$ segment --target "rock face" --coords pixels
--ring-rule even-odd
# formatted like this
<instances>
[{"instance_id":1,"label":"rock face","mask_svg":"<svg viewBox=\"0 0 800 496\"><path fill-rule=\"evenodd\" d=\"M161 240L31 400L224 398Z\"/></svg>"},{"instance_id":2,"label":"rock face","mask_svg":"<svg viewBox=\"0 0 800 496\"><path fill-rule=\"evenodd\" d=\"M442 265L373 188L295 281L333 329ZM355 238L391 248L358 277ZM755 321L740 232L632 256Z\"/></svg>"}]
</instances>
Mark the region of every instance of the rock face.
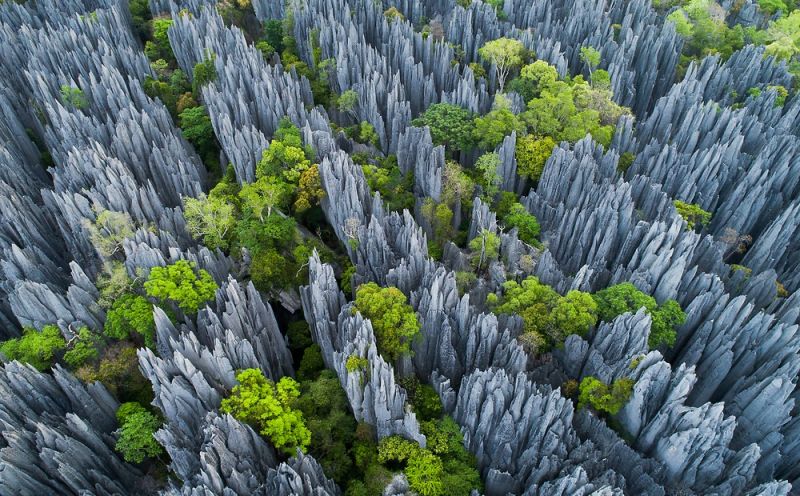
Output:
<instances>
[{"instance_id":1,"label":"rock face","mask_svg":"<svg viewBox=\"0 0 800 496\"><path fill-rule=\"evenodd\" d=\"M378 352L372 323L356 312L337 284L333 268L312 256L301 306L327 367L335 371L357 419L374 425L380 437L398 434L426 445L398 378L412 376L435 386L446 410L461 426L466 447L476 456L487 495L618 494L785 495L800 488L800 424L797 379L800 368L800 96L782 98L776 85L793 85L786 64L764 56L764 47L746 46L724 60L716 54L690 64L681 80L674 79L684 40L649 1L505 0L499 8L476 0L465 8L453 0L370 2L347 0L251 1L258 22L282 18L292 6L297 55L313 74L323 73L333 95L355 90L358 104L348 113L316 104L311 82L273 57L266 61L243 31L226 25L212 0L149 0L152 14L172 17L168 39L180 68L191 77L195 64L213 55L216 78L201 90L224 163L231 162L239 182L250 181L282 118L289 117L315 151L325 196L321 203L325 217L353 264L352 287L368 282L400 288L419 317L421 331L410 356L389 364ZM156 309L157 347L138 350L140 368L151 384L165 423L155 436L169 454L176 479L161 491L173 495L337 495L341 492L312 457L301 453L283 463L269 442L247 425L218 411L240 368L258 368L274 381L295 372L276 312L246 279L249 257L209 250L188 235L181 200L208 191L207 171L163 104L145 95L142 82L155 73L132 31L128 4L114 0L0 2L0 340L18 336L23 328L56 324L69 339L81 325L100 331L106 319L97 284L104 262L121 262L131 277L184 258L210 273L220 287L213 301L193 316L171 319ZM481 78L478 48L501 36L515 37L562 76L591 74L578 49L589 45L599 50L616 102L631 108L633 116L621 117L608 150L587 138L555 147L534 189L517 174L515 132L498 146L501 189L515 194L542 225L542 248L527 246L479 197L472 202L467 239L485 229L500 236L500 257L466 295L459 294L456 274L468 268L467 255L453 243L446 244L441 262L428 257L429 222L420 214L424 199L442 200L446 150L434 144L430 130L410 125L431 103L448 102L480 114L489 111L499 86L493 70ZM154 489L150 480L114 452L117 402L100 384L84 385L60 366L46 374L12 361L0 368L0 494L140 494ZM585 337L569 336L563 348L545 357L529 357L516 338L523 328L519 316L496 316L486 309L486 295L530 274L559 291L596 291L627 280L660 302L675 298L688 315L671 349L649 350L650 316L641 309L600 324ZM340 126L369 122L378 136L377 153L396 155L400 171L414 174L414 211L391 212L349 154L366 148L347 139ZM624 377L635 381L631 398L609 422L585 409L577 410L555 385L591 376L608 383ZM103 210L127 213L135 230L110 258L97 252L87 228ZM689 231L673 200L694 203L713 214L708 225ZM746 0L727 21L765 28L769 21L755 1ZM87 104L75 106L61 96L63 86L79 89ZM409 480L398 475L383 494L408 494ZM471 169L478 151L449 155ZM366 369L346 370L349 357L366 358ZM300 304L287 291L281 300L291 312ZM509 95L515 114L525 107L517 93ZM634 158L627 171L618 171L621 155ZM384 13L392 5L402 15L389 20Z\"/></svg>"},{"instance_id":2,"label":"rock face","mask_svg":"<svg viewBox=\"0 0 800 496\"><path fill-rule=\"evenodd\" d=\"M97 494L135 494L134 488L143 475L136 468L124 462L114 450L115 438L112 433L117 427L115 416L118 403L99 382L87 386L59 366L54 369L52 375L39 372L29 365L12 362L0 367L0 471L0 488L4 494L76 494L87 491Z\"/></svg>"}]
</instances>

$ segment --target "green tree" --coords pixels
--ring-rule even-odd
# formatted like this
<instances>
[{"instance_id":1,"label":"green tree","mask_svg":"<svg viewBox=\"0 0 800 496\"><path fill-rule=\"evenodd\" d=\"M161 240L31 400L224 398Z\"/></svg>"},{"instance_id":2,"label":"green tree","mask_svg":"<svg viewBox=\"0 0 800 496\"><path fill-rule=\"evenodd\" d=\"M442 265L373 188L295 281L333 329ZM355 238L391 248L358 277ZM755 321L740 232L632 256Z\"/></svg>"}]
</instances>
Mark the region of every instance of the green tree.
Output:
<instances>
[{"instance_id":1,"label":"green tree","mask_svg":"<svg viewBox=\"0 0 800 496\"><path fill-rule=\"evenodd\" d=\"M264 176L254 182L243 185L239 194L243 206L246 213L258 218L263 223L265 219L263 213L266 209L267 217L272 215L273 209L286 209L292 192L291 186L285 182L275 177Z\"/></svg>"},{"instance_id":2,"label":"green tree","mask_svg":"<svg viewBox=\"0 0 800 496\"><path fill-rule=\"evenodd\" d=\"M202 157L205 157L216 148L216 143L211 120L206 110L205 106L188 107L180 113L179 118L181 130L185 139L191 143Z\"/></svg>"},{"instance_id":3,"label":"green tree","mask_svg":"<svg viewBox=\"0 0 800 496\"><path fill-rule=\"evenodd\" d=\"M137 403L125 403L117 410L117 418L120 425L119 437L116 443L115 449L122 454L125 461L132 463L142 463L145 459L159 456L164 450L156 440L153 434L160 428L161 423L157 417Z\"/></svg>"},{"instance_id":4,"label":"green tree","mask_svg":"<svg viewBox=\"0 0 800 496\"><path fill-rule=\"evenodd\" d=\"M524 56L526 51L524 46L520 40L503 37L485 43L478 51L481 58L488 63L494 65L500 92L502 93L504 89L506 78L513 69L522 65Z\"/></svg>"},{"instance_id":5,"label":"green tree","mask_svg":"<svg viewBox=\"0 0 800 496\"><path fill-rule=\"evenodd\" d=\"M319 204L326 194L322 184L319 172L319 167L315 164L303 172L300 177L296 197L293 206L296 213L302 213Z\"/></svg>"},{"instance_id":6,"label":"green tree","mask_svg":"<svg viewBox=\"0 0 800 496\"><path fill-rule=\"evenodd\" d=\"M61 102L65 105L78 109L85 109L88 105L88 101L84 92L79 88L68 85L61 85Z\"/></svg>"},{"instance_id":7,"label":"green tree","mask_svg":"<svg viewBox=\"0 0 800 496\"><path fill-rule=\"evenodd\" d=\"M590 75L590 79L592 79L593 71L599 66L601 59L601 55L599 51L593 47L589 46L583 46L580 50L580 59L588 66Z\"/></svg>"},{"instance_id":8,"label":"green tree","mask_svg":"<svg viewBox=\"0 0 800 496\"><path fill-rule=\"evenodd\" d=\"M498 173L498 169L500 165L500 160L498 152L492 152L481 155L478 159L475 165L475 169L480 175L481 184L484 190L484 198L488 201L492 199L499 191L502 179Z\"/></svg>"},{"instance_id":9,"label":"green tree","mask_svg":"<svg viewBox=\"0 0 800 496\"><path fill-rule=\"evenodd\" d=\"M532 98L540 96L542 91L552 86L558 79L558 73L555 67L542 60L537 60L531 64L527 65L521 69L521 77L526 80L531 82L533 86L531 87L532 95L526 101Z\"/></svg>"},{"instance_id":10,"label":"green tree","mask_svg":"<svg viewBox=\"0 0 800 496\"><path fill-rule=\"evenodd\" d=\"M475 118L474 140L482 150L493 150L500 145L505 137L515 131L519 133L525 132L525 126L519 117L511 112L510 107L510 102L504 95L496 95L495 100L494 108L484 116Z\"/></svg>"},{"instance_id":11,"label":"green tree","mask_svg":"<svg viewBox=\"0 0 800 496\"><path fill-rule=\"evenodd\" d=\"M184 197L183 202L187 229L193 237L201 239L206 246L211 249L219 248L225 250L229 247L230 237L236 222L235 207L224 199L217 196L206 197L202 192L198 198Z\"/></svg>"},{"instance_id":12,"label":"green tree","mask_svg":"<svg viewBox=\"0 0 800 496\"><path fill-rule=\"evenodd\" d=\"M296 448L306 450L311 440L311 433L305 424L302 412L295 407L300 394L299 385L295 380L289 377L283 377L276 383L266 378L259 369L245 369L237 374L236 378L239 384L234 387L230 396L222 400L220 411L230 414L242 421L255 425L261 434L267 437L275 447L289 455L294 455Z\"/></svg>"},{"instance_id":13,"label":"green tree","mask_svg":"<svg viewBox=\"0 0 800 496\"><path fill-rule=\"evenodd\" d=\"M371 321L378 349L389 361L394 362L401 356L410 354L412 342L420 332L420 324L413 309L407 302L406 296L398 289L394 287L381 288L376 283L367 283L358 287L352 313L358 312Z\"/></svg>"},{"instance_id":14,"label":"green tree","mask_svg":"<svg viewBox=\"0 0 800 496\"><path fill-rule=\"evenodd\" d=\"M410 485L415 492L421 496L444 496L446 488L443 483L444 468L441 459L426 450L422 449L414 456L409 459L405 472Z\"/></svg>"},{"instance_id":15,"label":"green tree","mask_svg":"<svg viewBox=\"0 0 800 496\"><path fill-rule=\"evenodd\" d=\"M499 256L500 241L500 237L496 234L486 229L483 229L469 242L468 247L472 253L471 262L476 271L480 271L486 269L491 261L497 260Z\"/></svg>"},{"instance_id":16,"label":"green tree","mask_svg":"<svg viewBox=\"0 0 800 496\"><path fill-rule=\"evenodd\" d=\"M98 364L84 364L74 372L77 377L86 382L100 381L119 401L135 401L148 405L153 399L153 392L151 382L140 374L137 347L129 343L121 342L111 344L103 350L103 354Z\"/></svg>"},{"instance_id":17,"label":"green tree","mask_svg":"<svg viewBox=\"0 0 800 496\"><path fill-rule=\"evenodd\" d=\"M46 325L39 331L33 328L24 328L22 336L18 338L12 338L0 344L0 352L9 360L15 360L30 364L42 372L51 366L60 352L65 349L66 343L59 328L54 325Z\"/></svg>"},{"instance_id":18,"label":"green tree","mask_svg":"<svg viewBox=\"0 0 800 496\"><path fill-rule=\"evenodd\" d=\"M256 167L256 175L260 178L267 176L281 178L289 183L298 184L301 174L312 166L311 162L307 157L307 152L299 142L295 144L290 144L295 140L285 140L273 139L270 144L269 148L264 151L261 159Z\"/></svg>"},{"instance_id":19,"label":"green tree","mask_svg":"<svg viewBox=\"0 0 800 496\"><path fill-rule=\"evenodd\" d=\"M74 369L90 361L93 361L98 358L99 354L98 348L101 343L101 338L84 326L79 330L77 335L71 343L71 348L64 354L63 359L65 363Z\"/></svg>"},{"instance_id":20,"label":"green tree","mask_svg":"<svg viewBox=\"0 0 800 496\"><path fill-rule=\"evenodd\" d=\"M195 271L194 263L184 260L180 260L165 267L153 267L144 286L149 296L174 302L185 312L195 313L203 303L213 298L218 287L208 272L202 269Z\"/></svg>"},{"instance_id":21,"label":"green tree","mask_svg":"<svg viewBox=\"0 0 800 496\"><path fill-rule=\"evenodd\" d=\"M540 226L535 216L529 213L523 205L515 202L510 208L508 214L503 217L503 222L507 228L518 228L518 238L524 242L535 246L539 244L538 239L540 232Z\"/></svg>"},{"instance_id":22,"label":"green tree","mask_svg":"<svg viewBox=\"0 0 800 496\"><path fill-rule=\"evenodd\" d=\"M129 214L122 212L118 212L102 209L94 209L95 215L95 221L91 222L87 220L84 221L83 226L89 233L89 238L95 248L100 255L105 258L110 258L123 251L123 243L126 238L133 236L135 226Z\"/></svg>"},{"instance_id":23,"label":"green tree","mask_svg":"<svg viewBox=\"0 0 800 496\"><path fill-rule=\"evenodd\" d=\"M164 18L154 19L152 23L152 30L153 34L152 47L150 50L146 50L146 53L151 60L164 59L168 61L174 61L175 59L169 40L168 34L168 30L173 23L172 18L166 17Z\"/></svg>"},{"instance_id":24,"label":"green tree","mask_svg":"<svg viewBox=\"0 0 800 496\"><path fill-rule=\"evenodd\" d=\"M578 408L589 406L600 412L604 412L611 415L615 415L627 402L633 390L634 381L628 378L621 378L616 380L609 386L596 378L591 376L586 376L581 382L579 388L579 397Z\"/></svg>"},{"instance_id":25,"label":"green tree","mask_svg":"<svg viewBox=\"0 0 800 496\"><path fill-rule=\"evenodd\" d=\"M676 328L683 324L686 317L676 300L669 300L659 306L655 299L641 291L629 282L614 285L593 294L593 298L597 304L598 315L601 320L609 322L621 314L628 312L634 313L643 307L651 317L651 330L648 342L650 348L656 348L662 345L672 346L676 338Z\"/></svg>"},{"instance_id":26,"label":"green tree","mask_svg":"<svg viewBox=\"0 0 800 496\"><path fill-rule=\"evenodd\" d=\"M329 370L324 370L316 380L302 382L300 386L301 394L297 401L297 407L302 413L308 428L311 432L311 441L309 451L322 466L326 475L332 478L342 486L354 473L353 461L348 450L354 441L356 426L355 420L349 409L349 403L346 395L340 384L337 376Z\"/></svg>"},{"instance_id":27,"label":"green tree","mask_svg":"<svg viewBox=\"0 0 800 496\"><path fill-rule=\"evenodd\" d=\"M429 126L433 143L437 145L443 145L454 151L471 149L474 144L474 126L472 113L465 109L456 105L445 103L439 103L429 106L427 110L411 122L415 126L422 127Z\"/></svg>"},{"instance_id":28,"label":"green tree","mask_svg":"<svg viewBox=\"0 0 800 496\"><path fill-rule=\"evenodd\" d=\"M690 204L679 200L675 200L674 205L678 213L686 222L689 230L694 230L695 226L699 225L703 227L707 226L711 220L712 213L703 210L698 204Z\"/></svg>"},{"instance_id":29,"label":"green tree","mask_svg":"<svg viewBox=\"0 0 800 496\"><path fill-rule=\"evenodd\" d=\"M284 35L283 25L280 19L272 19L264 22L264 40L272 46L277 53L282 53L285 48L283 39Z\"/></svg>"},{"instance_id":30,"label":"green tree","mask_svg":"<svg viewBox=\"0 0 800 496\"><path fill-rule=\"evenodd\" d=\"M432 198L426 197L420 208L421 214L431 227L433 234L433 239L429 244L429 251L433 251L437 259L441 254L441 250L444 244L455 236L455 230L452 226L453 212L445 203L436 203Z\"/></svg>"},{"instance_id":31,"label":"green tree","mask_svg":"<svg viewBox=\"0 0 800 496\"><path fill-rule=\"evenodd\" d=\"M357 117L355 112L358 105L358 99L359 95L356 91L352 89L348 89L341 94L337 99L337 106L341 111L346 112L355 118Z\"/></svg>"},{"instance_id":32,"label":"green tree","mask_svg":"<svg viewBox=\"0 0 800 496\"><path fill-rule=\"evenodd\" d=\"M523 321L523 335L519 338L523 344L538 351L545 351L550 348L561 346L565 338L571 334L584 335L597 320L597 305L589 294L573 290L563 297L550 287L542 283L534 276L524 279L521 284L514 281L507 281L503 286L504 290L502 298L493 312L500 314L519 314Z\"/></svg>"},{"instance_id":33,"label":"green tree","mask_svg":"<svg viewBox=\"0 0 800 496\"><path fill-rule=\"evenodd\" d=\"M267 293L274 291L278 291L291 286L294 281L293 275L294 269L293 265L282 255L273 249L256 251L251 261L250 268L251 279L255 286L258 290Z\"/></svg>"},{"instance_id":34,"label":"green tree","mask_svg":"<svg viewBox=\"0 0 800 496\"><path fill-rule=\"evenodd\" d=\"M766 54L771 55L779 59L787 60L791 59L800 52L800 10L795 10L785 17L772 21L766 31Z\"/></svg>"},{"instance_id":35,"label":"green tree","mask_svg":"<svg viewBox=\"0 0 800 496\"><path fill-rule=\"evenodd\" d=\"M109 337L120 340L128 340L133 332L141 335L146 346L150 348L155 347L155 324L153 314L153 305L144 297L131 293L125 293L115 300L107 313L104 328L104 334Z\"/></svg>"},{"instance_id":36,"label":"green tree","mask_svg":"<svg viewBox=\"0 0 800 496\"><path fill-rule=\"evenodd\" d=\"M517 164L517 170L519 175L529 178L532 182L537 182L541 176L545 165L557 143L551 137L547 136L539 138L533 135L527 135L517 138L515 153Z\"/></svg>"}]
</instances>

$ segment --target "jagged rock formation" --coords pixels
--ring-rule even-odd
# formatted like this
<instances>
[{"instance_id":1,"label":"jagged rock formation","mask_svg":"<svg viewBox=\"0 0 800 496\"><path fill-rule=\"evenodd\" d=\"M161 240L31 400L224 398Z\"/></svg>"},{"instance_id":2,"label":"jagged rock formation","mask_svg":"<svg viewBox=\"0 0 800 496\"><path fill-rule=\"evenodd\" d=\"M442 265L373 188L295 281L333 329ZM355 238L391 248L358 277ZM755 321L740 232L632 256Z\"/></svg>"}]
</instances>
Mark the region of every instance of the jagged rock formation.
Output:
<instances>
[{"instance_id":1,"label":"jagged rock formation","mask_svg":"<svg viewBox=\"0 0 800 496\"><path fill-rule=\"evenodd\" d=\"M786 494L800 486L800 425L797 378L800 367L800 273L797 255L800 226L800 96L789 97L781 107L775 85L792 86L786 64L764 56L764 48L747 46L724 60L715 55L690 64L681 81L673 81L684 41L648 1L507 0L497 9L479 0L464 8L452 0L251 2L257 20L279 19L292 7L297 55L313 71L325 70L333 93L354 90L359 95L351 116L316 105L310 81L260 53L240 28L227 26L211 0L149 0L152 14L172 16L168 39L181 68L191 76L195 65L213 55L217 78L201 90L224 162L232 162L239 182L253 181L257 164L284 115L294 122L318 156L325 217L355 266L352 286L371 281L400 288L419 317L422 329L411 356L390 365L378 354L371 322L355 312L336 283L333 268L312 257L301 305L327 366L336 372L356 417L376 426L379 436L397 434L426 443L397 378L412 375L434 385L477 458L488 494ZM68 339L81 326L102 330L105 318L95 282L105 260L92 243L87 227L103 209L127 213L137 227L114 256L132 276L186 258L209 272L221 286L214 301L196 315L171 321L156 309L157 348L139 350L140 367L151 383L166 424L157 434L181 483L170 482L163 494L341 494L312 457L301 454L281 464L273 448L250 427L217 410L240 368L257 367L272 379L294 374L292 359L272 308L245 278L249 256L228 256L199 245L187 232L180 202L207 190L205 169L162 103L145 95L141 81L155 74L132 32L127 3L114 0L43 1L0 4L0 235L0 339L18 336L21 328L57 324ZM467 239L486 229L501 236L500 257L469 293L459 296L455 272L468 268L466 255L453 243L446 244L441 263L427 256L431 225L420 215L423 198L442 199L446 149L434 145L429 131L409 124L432 103L449 102L481 114L489 110L499 83L491 69L484 79L469 67L486 41L503 36L515 37L564 76L590 72L579 51L583 45L598 48L617 103L631 107L634 117L622 117L607 151L588 138L555 148L535 189L517 175L514 133L499 145L501 189L517 194L542 225L544 247L536 250L501 228L490 205L474 199ZM0 492L19 494L137 494L146 479L113 451L116 402L100 384L83 385L60 367L49 376L14 362L0 366ZM660 302L674 297L688 314L671 350L649 350L650 317L641 310L601 324L584 338L571 336L550 362L530 358L516 339L522 328L520 317L489 314L483 302L507 280L533 275L560 291L593 291L628 280ZM347 153L359 149L336 126L363 122L375 127L381 153L396 154L401 172L414 174L415 212L391 212ZM626 441L595 414L574 408L554 385L588 375L608 383L623 376L635 380L632 397L613 419ZM713 213L709 226L690 231L672 203L679 198ZM764 28L769 21L755 1L746 0L728 20ZM88 100L78 108L61 97L62 86L78 88ZM408 480L400 475L386 488L385 495L409 492ZM353 355L367 359L368 369L349 372L344 363ZM619 156L634 154L629 170L619 173ZM466 151L455 157L470 168L478 155ZM405 17L389 19L383 13L392 5ZM518 113L525 103L514 93L511 108Z\"/></svg>"},{"instance_id":2,"label":"jagged rock formation","mask_svg":"<svg viewBox=\"0 0 800 496\"><path fill-rule=\"evenodd\" d=\"M143 476L136 468L124 462L114 450L116 422L115 413L118 403L100 383L84 384L58 365L51 375L39 372L29 365L12 362L0 367L0 459L0 489L7 494L75 494L86 491L96 494L134 494L133 489Z\"/></svg>"}]
</instances>

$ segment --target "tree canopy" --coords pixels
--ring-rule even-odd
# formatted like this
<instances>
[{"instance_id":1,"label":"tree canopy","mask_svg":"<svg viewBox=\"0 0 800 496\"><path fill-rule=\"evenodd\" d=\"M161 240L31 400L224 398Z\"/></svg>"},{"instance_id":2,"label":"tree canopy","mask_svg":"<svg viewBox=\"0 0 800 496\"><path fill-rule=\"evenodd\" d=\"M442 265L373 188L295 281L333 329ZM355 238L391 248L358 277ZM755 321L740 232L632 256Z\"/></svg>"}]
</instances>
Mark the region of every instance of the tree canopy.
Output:
<instances>
[{"instance_id":1,"label":"tree canopy","mask_svg":"<svg viewBox=\"0 0 800 496\"><path fill-rule=\"evenodd\" d=\"M525 47L521 41L504 37L485 43L478 51L481 58L494 67L500 92L503 92L506 80L510 72L523 64L526 51Z\"/></svg>"},{"instance_id":2,"label":"tree canopy","mask_svg":"<svg viewBox=\"0 0 800 496\"><path fill-rule=\"evenodd\" d=\"M22 336L18 338L12 338L0 344L0 351L6 358L30 364L41 371L48 369L65 347L66 343L59 328L54 325L46 325L39 331L33 328L24 328Z\"/></svg>"},{"instance_id":3,"label":"tree canopy","mask_svg":"<svg viewBox=\"0 0 800 496\"><path fill-rule=\"evenodd\" d=\"M290 377L283 377L276 383L266 378L260 369L246 369L235 375L238 383L233 389L230 396L222 400L220 410L257 427L260 433L269 439L275 447L288 455L294 455L297 448L305 451L311 441L311 431L306 427L303 415L296 405L300 392L298 383Z\"/></svg>"},{"instance_id":4,"label":"tree canopy","mask_svg":"<svg viewBox=\"0 0 800 496\"><path fill-rule=\"evenodd\" d=\"M144 286L149 296L176 303L184 311L192 313L197 312L201 305L214 297L216 290L218 286L209 273L203 269L195 270L194 263L184 260L180 260L165 267L153 267Z\"/></svg>"},{"instance_id":5,"label":"tree canopy","mask_svg":"<svg viewBox=\"0 0 800 496\"><path fill-rule=\"evenodd\" d=\"M379 352L392 362L397 360L401 356L411 353L411 344L415 337L419 334L420 326L417 316L413 309L407 302L406 296L398 289L394 287L381 288L376 284L371 282L358 287L354 304L353 311L358 312L371 321L377 345Z\"/></svg>"},{"instance_id":6,"label":"tree canopy","mask_svg":"<svg viewBox=\"0 0 800 496\"><path fill-rule=\"evenodd\" d=\"M656 348L662 345L672 346L676 338L676 328L683 324L686 317L676 300L669 300L659 305L654 298L642 292L629 282L611 286L592 295L597 305L597 311L600 319L607 322L626 312L635 312L644 307L652 319L651 329L648 343L651 348Z\"/></svg>"},{"instance_id":7,"label":"tree canopy","mask_svg":"<svg viewBox=\"0 0 800 496\"><path fill-rule=\"evenodd\" d=\"M451 150L468 150L474 146L474 127L473 116L471 112L459 106L447 103L438 103L430 106L417 118L412 121L412 125L420 127L429 126L433 143L437 145L444 145Z\"/></svg>"},{"instance_id":8,"label":"tree canopy","mask_svg":"<svg viewBox=\"0 0 800 496\"><path fill-rule=\"evenodd\" d=\"M614 381L611 385L607 385L595 377L587 376L581 382L579 388L579 397L578 408L589 406L600 412L604 412L611 415L615 415L627 402L633 390L634 381L628 378L621 378Z\"/></svg>"},{"instance_id":9,"label":"tree canopy","mask_svg":"<svg viewBox=\"0 0 800 496\"><path fill-rule=\"evenodd\" d=\"M154 415L138 403L130 402L121 405L117 412L117 419L120 426L119 435L115 447L117 451L121 453L126 461L132 463L142 463L145 459L155 457L163 453L163 448L156 440L153 435L161 426L161 421Z\"/></svg>"},{"instance_id":10,"label":"tree canopy","mask_svg":"<svg viewBox=\"0 0 800 496\"><path fill-rule=\"evenodd\" d=\"M146 346L152 348L155 344L155 324L153 314L153 304L142 296L131 293L125 293L115 300L107 313L104 328L104 334L109 337L120 340L128 339L134 333L138 333L143 339Z\"/></svg>"},{"instance_id":11,"label":"tree canopy","mask_svg":"<svg viewBox=\"0 0 800 496\"><path fill-rule=\"evenodd\" d=\"M495 313L517 313L522 317L524 325L524 334L521 338L523 343L536 351L545 351L553 347L561 346L568 335L573 334L584 335L597 320L597 304L588 293L572 290L563 297L550 287L542 283L535 276L524 279L521 284L514 281L507 281L503 286L503 294L495 309Z\"/></svg>"}]
</instances>

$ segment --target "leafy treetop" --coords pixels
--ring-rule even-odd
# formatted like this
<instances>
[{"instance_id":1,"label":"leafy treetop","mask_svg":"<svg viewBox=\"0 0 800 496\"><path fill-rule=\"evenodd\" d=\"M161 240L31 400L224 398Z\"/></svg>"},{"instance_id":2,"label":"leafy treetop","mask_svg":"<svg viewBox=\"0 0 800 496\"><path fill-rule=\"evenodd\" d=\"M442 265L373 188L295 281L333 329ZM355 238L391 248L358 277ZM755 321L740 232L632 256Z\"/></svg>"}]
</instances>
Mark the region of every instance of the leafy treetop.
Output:
<instances>
[{"instance_id":1,"label":"leafy treetop","mask_svg":"<svg viewBox=\"0 0 800 496\"><path fill-rule=\"evenodd\" d=\"M165 267L153 267L144 286L149 296L174 302L184 311L192 313L196 312L202 304L213 298L218 287L208 272L202 269L195 271L194 263L184 260L180 260Z\"/></svg>"},{"instance_id":2,"label":"leafy treetop","mask_svg":"<svg viewBox=\"0 0 800 496\"><path fill-rule=\"evenodd\" d=\"M295 407L296 402L300 395L299 384L290 377L283 377L276 383L266 378L260 369L245 369L236 375L239 384L234 387L230 396L222 400L220 411L230 414L242 421L255 425L261 434L267 437L276 448L289 455L294 455L297 447L305 451L311 441L311 433L306 426L302 412Z\"/></svg>"},{"instance_id":3,"label":"leafy treetop","mask_svg":"<svg viewBox=\"0 0 800 496\"><path fill-rule=\"evenodd\" d=\"M395 361L401 356L411 353L411 344L414 338L419 334L420 324L412 307L408 305L406 296L398 289L394 287L381 288L376 284L371 282L358 287L352 313L358 312L371 321L379 351L391 361Z\"/></svg>"}]
</instances>

